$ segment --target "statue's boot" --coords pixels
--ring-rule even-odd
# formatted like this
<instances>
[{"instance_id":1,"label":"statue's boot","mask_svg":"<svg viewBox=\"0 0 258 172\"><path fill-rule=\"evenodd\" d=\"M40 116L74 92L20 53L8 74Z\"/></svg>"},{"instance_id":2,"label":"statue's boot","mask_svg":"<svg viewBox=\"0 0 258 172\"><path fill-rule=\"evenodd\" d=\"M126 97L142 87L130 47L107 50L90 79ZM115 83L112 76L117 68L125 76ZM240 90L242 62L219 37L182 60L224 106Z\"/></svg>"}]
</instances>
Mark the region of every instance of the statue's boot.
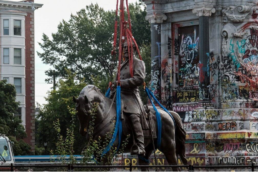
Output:
<instances>
[{"instance_id":1,"label":"statue's boot","mask_svg":"<svg viewBox=\"0 0 258 172\"><path fill-rule=\"evenodd\" d=\"M145 155L145 154L144 137L142 127L140 121L140 116L136 114L130 114L132 115L128 115L130 116L130 120L131 120L134 131L136 144L137 144L138 148L132 150L132 154Z\"/></svg>"}]
</instances>

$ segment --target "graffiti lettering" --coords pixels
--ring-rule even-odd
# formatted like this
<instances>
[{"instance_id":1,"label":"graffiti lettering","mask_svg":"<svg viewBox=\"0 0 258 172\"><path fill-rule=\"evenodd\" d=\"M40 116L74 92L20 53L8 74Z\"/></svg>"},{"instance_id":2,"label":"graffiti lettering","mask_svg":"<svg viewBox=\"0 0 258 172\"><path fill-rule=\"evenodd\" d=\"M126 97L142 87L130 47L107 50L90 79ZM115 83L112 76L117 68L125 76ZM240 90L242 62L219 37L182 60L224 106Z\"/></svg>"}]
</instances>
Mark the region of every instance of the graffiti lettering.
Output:
<instances>
[{"instance_id":1,"label":"graffiti lettering","mask_svg":"<svg viewBox=\"0 0 258 172\"><path fill-rule=\"evenodd\" d=\"M174 101L177 102L194 102L198 101L197 95L199 94L198 90L186 90L188 91L184 90L186 91L180 91L174 92Z\"/></svg>"},{"instance_id":2,"label":"graffiti lettering","mask_svg":"<svg viewBox=\"0 0 258 172\"><path fill-rule=\"evenodd\" d=\"M199 107L201 107L201 104L194 104L192 105L187 105L179 106L177 105L173 106L173 111L180 112L192 111Z\"/></svg>"},{"instance_id":3,"label":"graffiti lettering","mask_svg":"<svg viewBox=\"0 0 258 172\"><path fill-rule=\"evenodd\" d=\"M246 146L246 150L251 153L258 152L258 143L247 143Z\"/></svg>"},{"instance_id":4,"label":"graffiti lettering","mask_svg":"<svg viewBox=\"0 0 258 172\"><path fill-rule=\"evenodd\" d=\"M193 150L189 153L192 154L197 154L202 150L198 149L199 144L198 146L198 143L195 143L194 146Z\"/></svg>"},{"instance_id":5,"label":"graffiti lettering","mask_svg":"<svg viewBox=\"0 0 258 172\"><path fill-rule=\"evenodd\" d=\"M240 146L240 143L228 143L224 144L224 152L238 150Z\"/></svg>"},{"instance_id":6,"label":"graffiti lettering","mask_svg":"<svg viewBox=\"0 0 258 172\"><path fill-rule=\"evenodd\" d=\"M199 61L198 54L198 48L199 38L196 34L196 27L194 27L187 29L179 28L180 40L179 60L179 86L184 87L186 87L192 85L198 85L199 69L197 65Z\"/></svg>"},{"instance_id":7,"label":"graffiti lettering","mask_svg":"<svg viewBox=\"0 0 258 172\"><path fill-rule=\"evenodd\" d=\"M190 162L191 165L199 165L200 166L205 164L205 159L203 158L190 157L186 159L188 160L186 161Z\"/></svg>"}]
</instances>

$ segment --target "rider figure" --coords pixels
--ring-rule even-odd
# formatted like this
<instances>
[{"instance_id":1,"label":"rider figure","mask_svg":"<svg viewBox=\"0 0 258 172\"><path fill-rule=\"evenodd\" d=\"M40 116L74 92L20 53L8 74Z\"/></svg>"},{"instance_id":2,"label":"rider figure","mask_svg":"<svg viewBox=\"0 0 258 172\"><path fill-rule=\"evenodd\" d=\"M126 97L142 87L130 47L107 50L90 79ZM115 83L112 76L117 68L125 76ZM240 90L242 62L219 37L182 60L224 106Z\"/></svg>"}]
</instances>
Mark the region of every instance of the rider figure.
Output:
<instances>
[{"instance_id":1,"label":"rider figure","mask_svg":"<svg viewBox=\"0 0 258 172\"><path fill-rule=\"evenodd\" d=\"M127 41L123 44L123 61L121 65L120 72L120 77L121 95L121 99L123 103L123 111L125 115L128 115L133 127L135 136L135 140L138 148L132 150L132 154L144 155L145 153L144 138L143 131L141 123L141 117L143 120L144 111L143 104L139 93L138 86L139 86L143 85L145 78L145 63L141 60L133 56L133 78L130 73L129 58L128 50ZM134 46L134 53L135 51L135 44ZM115 84L113 84L114 89L115 88Z\"/></svg>"}]
</instances>

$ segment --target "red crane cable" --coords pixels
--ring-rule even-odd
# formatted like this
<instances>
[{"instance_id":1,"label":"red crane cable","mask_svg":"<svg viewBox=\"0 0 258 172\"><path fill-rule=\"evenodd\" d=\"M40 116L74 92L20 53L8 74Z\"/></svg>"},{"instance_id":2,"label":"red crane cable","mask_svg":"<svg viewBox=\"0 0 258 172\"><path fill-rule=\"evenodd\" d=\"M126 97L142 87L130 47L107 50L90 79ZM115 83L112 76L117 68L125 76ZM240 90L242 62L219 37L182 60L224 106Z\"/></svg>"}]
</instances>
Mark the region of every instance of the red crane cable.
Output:
<instances>
[{"instance_id":1,"label":"red crane cable","mask_svg":"<svg viewBox=\"0 0 258 172\"><path fill-rule=\"evenodd\" d=\"M118 2L120 1L117 0L116 9L115 23L114 30L114 38L113 47L113 51L115 51L117 39L117 26L118 12ZM112 52L113 56L115 52Z\"/></svg>"},{"instance_id":2,"label":"red crane cable","mask_svg":"<svg viewBox=\"0 0 258 172\"><path fill-rule=\"evenodd\" d=\"M130 17L130 13L128 4L128 0L126 0L126 4L128 17L129 28L132 33L131 22Z\"/></svg>"},{"instance_id":3,"label":"red crane cable","mask_svg":"<svg viewBox=\"0 0 258 172\"><path fill-rule=\"evenodd\" d=\"M131 77L133 77L133 70L134 48L133 46L135 45L137 52L139 56L140 60L142 60L142 57L141 57L138 45L132 35L132 30L131 26L130 13L128 4L128 0L126 0L126 5L128 17L128 22L125 21L124 16L125 15L124 10L124 0L120 0L120 30L119 49L119 56L118 60L119 60L118 66L117 81L120 86L120 82L121 64L123 52L122 47L125 40L125 38L127 42L129 63L130 73ZM117 0L116 13L115 29L114 38L113 49L112 54L113 54L116 47L117 33L117 20L118 4L118 0ZM127 29L127 25L129 26Z\"/></svg>"},{"instance_id":4,"label":"red crane cable","mask_svg":"<svg viewBox=\"0 0 258 172\"><path fill-rule=\"evenodd\" d=\"M122 40L124 36L123 34L124 32L124 5L123 0L121 0L120 5L120 33L119 48L119 59L118 70L118 74L117 79L119 86L120 84L120 73L121 69L120 68L121 64L122 52Z\"/></svg>"},{"instance_id":5,"label":"red crane cable","mask_svg":"<svg viewBox=\"0 0 258 172\"><path fill-rule=\"evenodd\" d=\"M130 60L131 54L131 50L130 52L131 46L130 45L129 36L127 32L126 33L126 38L128 50L128 56Z\"/></svg>"},{"instance_id":6,"label":"red crane cable","mask_svg":"<svg viewBox=\"0 0 258 172\"><path fill-rule=\"evenodd\" d=\"M129 62L130 74L132 78L134 74L133 71L133 60L134 56L133 49L133 44L132 39L129 39L130 44L130 48L131 54L130 52L131 55L129 59Z\"/></svg>"},{"instance_id":7,"label":"red crane cable","mask_svg":"<svg viewBox=\"0 0 258 172\"><path fill-rule=\"evenodd\" d=\"M127 31L132 39L136 47L136 49L140 59L142 60L142 58L140 54L140 52L138 46L138 45L135 40L131 33L131 31L130 33L128 29Z\"/></svg>"},{"instance_id":8,"label":"red crane cable","mask_svg":"<svg viewBox=\"0 0 258 172\"><path fill-rule=\"evenodd\" d=\"M130 74L132 78L133 76L133 46L132 41L129 34L127 33L129 32L126 32L126 36L127 40L128 50L129 64ZM128 29L125 30L128 31Z\"/></svg>"}]
</instances>

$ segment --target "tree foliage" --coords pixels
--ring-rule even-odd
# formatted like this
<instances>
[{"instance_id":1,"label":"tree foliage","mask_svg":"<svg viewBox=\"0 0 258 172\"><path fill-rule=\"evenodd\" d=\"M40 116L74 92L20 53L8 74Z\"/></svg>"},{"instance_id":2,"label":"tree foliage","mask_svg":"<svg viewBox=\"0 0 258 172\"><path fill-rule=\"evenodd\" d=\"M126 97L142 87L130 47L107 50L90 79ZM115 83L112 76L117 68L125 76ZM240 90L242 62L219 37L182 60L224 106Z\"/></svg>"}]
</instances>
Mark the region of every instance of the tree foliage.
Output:
<instances>
[{"instance_id":1,"label":"tree foliage","mask_svg":"<svg viewBox=\"0 0 258 172\"><path fill-rule=\"evenodd\" d=\"M151 46L150 44L148 45L142 45L141 50L141 54L142 58L145 63L146 70L146 74L145 81L147 86L148 86L151 79ZM140 95L142 99L144 104L147 104L148 96L146 94L144 89L142 88L144 87L140 87Z\"/></svg>"},{"instance_id":2,"label":"tree foliage","mask_svg":"<svg viewBox=\"0 0 258 172\"><path fill-rule=\"evenodd\" d=\"M30 146L22 140L20 139L24 139L26 137L26 133L24 128L21 123L22 122L19 118L14 116L14 115L17 111L19 104L16 100L15 101L16 95L15 87L11 84L7 84L5 80L1 81L0 82L0 130L0 134L4 134L10 138L10 140L14 142L14 147L13 147L15 156L16 155L23 155L30 154ZM19 141L16 140L18 139Z\"/></svg>"},{"instance_id":3,"label":"tree foliage","mask_svg":"<svg viewBox=\"0 0 258 172\"><path fill-rule=\"evenodd\" d=\"M52 38L49 38L47 35L43 34L42 43L39 44L44 52L37 52L43 62L52 66L55 69L46 71L46 75L50 77L46 81L51 82L54 77L66 77L65 68L76 74L76 78L80 80L84 79L86 83L93 84L95 76L99 76L100 80L104 79L111 81L114 74L114 70L116 63L117 57L112 57L111 53L113 41L115 12L113 11L105 11L96 4L92 4L81 10L75 15L71 15L70 21L63 21L59 24L57 32L52 34ZM139 3L129 4L133 33L135 38L140 47L144 44L150 44L150 28L149 24L145 19L146 12Z\"/></svg>"},{"instance_id":4,"label":"tree foliage","mask_svg":"<svg viewBox=\"0 0 258 172\"><path fill-rule=\"evenodd\" d=\"M54 129L54 124L59 118L60 130L60 134L63 138L67 137L67 130L72 131L70 127L72 118L71 109L74 105L72 99L73 96L77 96L84 86L83 82L89 84L97 85L104 93L108 86L108 82L112 80L116 74L114 73L117 61L117 57L111 56L112 44L113 44L115 11L105 11L96 4L92 4L72 15L69 21L63 21L59 24L57 32L52 34L52 37L43 34L42 40L39 44L43 51L37 53L45 64L48 64L53 68L45 72L49 78L45 81L52 82L52 78L62 78L56 85L56 89L50 92L46 99L48 103L40 108L40 112L37 118L36 140L37 146L42 153L42 147L46 141L48 152L57 147L56 143L60 143L60 137L58 138ZM147 75L146 80L148 84L150 77L150 66L151 62L150 51L150 28L149 23L145 20L146 12L142 5L137 3L129 5L131 17L132 29L133 34L140 48L141 53L146 65L146 69ZM79 123L76 117L74 128L74 153L78 154L83 148L83 137L80 136L78 131ZM76 83L75 80L82 81Z\"/></svg>"},{"instance_id":5,"label":"tree foliage","mask_svg":"<svg viewBox=\"0 0 258 172\"><path fill-rule=\"evenodd\" d=\"M74 109L75 107L73 100L73 96L77 97L82 89L85 85L84 83L75 81L75 75L68 71L67 70L68 76L66 79L60 80L57 85L57 89L50 92L48 97L45 99L49 102L45 106L41 107L37 119L36 139L37 147L43 147L45 142L47 145L47 154L52 149L56 149L56 144L58 141L57 134L54 128L54 124L58 119L60 126L60 135L66 137L68 129L72 127L75 130L74 135L75 141L74 145L75 149L75 153L79 154L83 147L83 137L79 133L79 122L76 117L73 125L73 118L72 120L73 115L70 109Z\"/></svg>"},{"instance_id":6,"label":"tree foliage","mask_svg":"<svg viewBox=\"0 0 258 172\"><path fill-rule=\"evenodd\" d=\"M141 47L145 45L149 45L151 43L151 39L150 34L151 36L150 25L149 23L145 18L147 14L145 6L144 6L140 4L136 3L134 4L129 4L130 13L132 28L132 32L135 39L140 48Z\"/></svg>"}]
</instances>

